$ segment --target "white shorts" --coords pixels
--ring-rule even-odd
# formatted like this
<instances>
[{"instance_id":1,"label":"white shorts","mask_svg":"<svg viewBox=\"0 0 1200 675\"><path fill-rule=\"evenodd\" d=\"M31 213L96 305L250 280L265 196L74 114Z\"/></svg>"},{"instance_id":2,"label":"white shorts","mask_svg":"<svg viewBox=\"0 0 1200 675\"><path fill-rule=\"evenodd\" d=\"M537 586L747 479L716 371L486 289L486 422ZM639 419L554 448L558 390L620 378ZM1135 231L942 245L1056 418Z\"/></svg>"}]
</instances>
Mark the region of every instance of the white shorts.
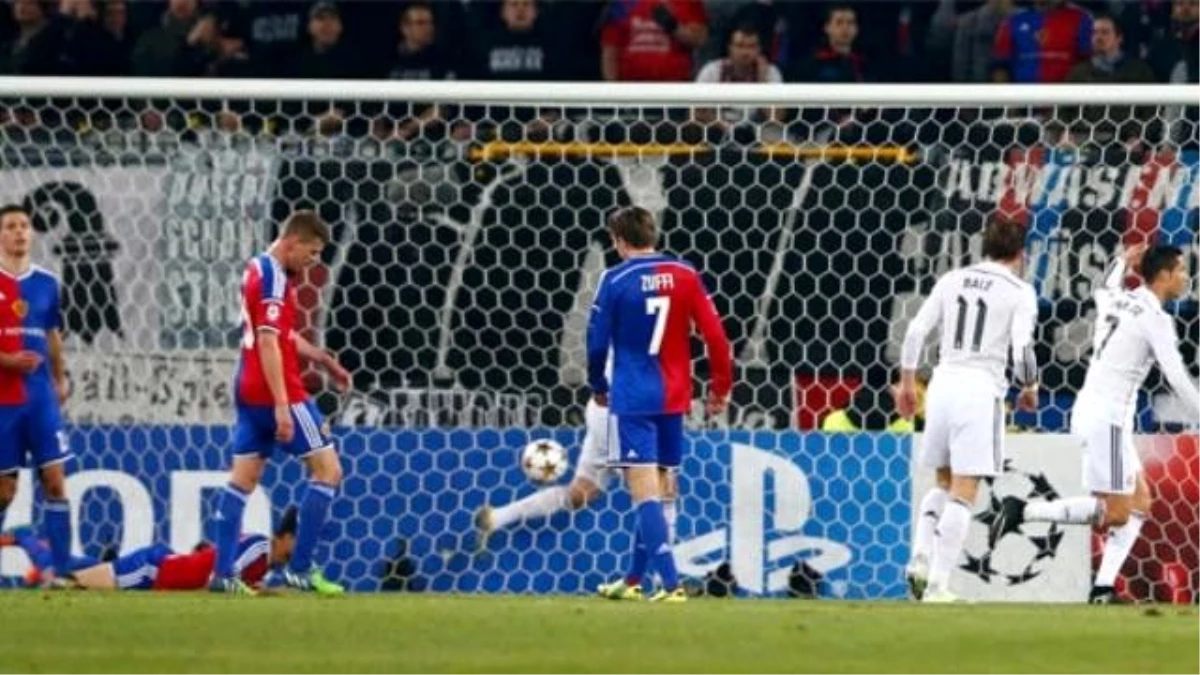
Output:
<instances>
[{"instance_id":1,"label":"white shorts","mask_svg":"<svg viewBox=\"0 0 1200 675\"><path fill-rule=\"evenodd\" d=\"M609 409L599 405L593 400L588 400L585 412L585 431L577 464L575 476L585 478L602 490L607 488L608 483L615 473L607 464L607 451L609 427Z\"/></svg>"},{"instance_id":2,"label":"white shorts","mask_svg":"<svg viewBox=\"0 0 1200 675\"><path fill-rule=\"evenodd\" d=\"M1092 492L1107 494L1131 494L1135 491L1137 476L1143 470L1134 443L1131 425L1119 425L1102 418L1098 419L1078 418L1072 415L1071 422L1071 432L1082 444L1083 481L1085 488Z\"/></svg>"},{"instance_id":3,"label":"white shorts","mask_svg":"<svg viewBox=\"0 0 1200 675\"><path fill-rule=\"evenodd\" d=\"M1003 472L1004 454L1004 401L995 391L994 385L989 379L954 376L935 375L926 394L925 428L923 433L921 463L928 468L950 467L953 476L994 476Z\"/></svg>"}]
</instances>

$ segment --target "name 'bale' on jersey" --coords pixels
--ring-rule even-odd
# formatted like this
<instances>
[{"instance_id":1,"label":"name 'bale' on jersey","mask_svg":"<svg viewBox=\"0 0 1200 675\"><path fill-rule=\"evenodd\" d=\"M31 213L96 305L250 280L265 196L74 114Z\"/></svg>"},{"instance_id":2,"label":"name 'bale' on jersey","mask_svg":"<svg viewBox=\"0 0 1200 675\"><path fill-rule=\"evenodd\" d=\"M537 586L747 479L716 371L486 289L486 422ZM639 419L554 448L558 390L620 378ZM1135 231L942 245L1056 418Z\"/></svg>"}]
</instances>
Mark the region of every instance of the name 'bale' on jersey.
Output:
<instances>
[{"instance_id":1,"label":"name 'bale' on jersey","mask_svg":"<svg viewBox=\"0 0 1200 675\"><path fill-rule=\"evenodd\" d=\"M240 360L236 380L237 400L243 404L265 406L273 405L274 401L263 370L258 349L260 331L268 330L278 333L285 387L289 404L307 401L307 392L303 384L298 356L293 337L297 308L295 287L282 265L268 254L264 253L250 260L244 273L242 287L242 310L243 332Z\"/></svg>"},{"instance_id":2,"label":"name 'bale' on jersey","mask_svg":"<svg viewBox=\"0 0 1200 675\"><path fill-rule=\"evenodd\" d=\"M1008 385L1005 375L1011 353L1016 379L1023 384L1034 383L1037 377L1036 360L1032 349L1034 329L1038 312L1036 294L1032 286L1016 276L1007 266L989 260L949 272L942 276L909 325L902 349L901 362L904 369L916 369L927 333L940 323L942 329L939 343L938 369L988 374L998 394L1003 394Z\"/></svg>"},{"instance_id":3,"label":"name 'bale' on jersey","mask_svg":"<svg viewBox=\"0 0 1200 675\"><path fill-rule=\"evenodd\" d=\"M690 410L692 393L691 348L691 330L693 322L701 333L708 350L712 391L724 399L732 387L732 359L730 346L714 306L697 271L687 263L665 254L634 257L605 272L599 284L588 327L589 384L594 393L609 393L609 383L605 371L610 346L613 360L610 406L614 414L642 415L679 414Z\"/></svg>"}]
</instances>

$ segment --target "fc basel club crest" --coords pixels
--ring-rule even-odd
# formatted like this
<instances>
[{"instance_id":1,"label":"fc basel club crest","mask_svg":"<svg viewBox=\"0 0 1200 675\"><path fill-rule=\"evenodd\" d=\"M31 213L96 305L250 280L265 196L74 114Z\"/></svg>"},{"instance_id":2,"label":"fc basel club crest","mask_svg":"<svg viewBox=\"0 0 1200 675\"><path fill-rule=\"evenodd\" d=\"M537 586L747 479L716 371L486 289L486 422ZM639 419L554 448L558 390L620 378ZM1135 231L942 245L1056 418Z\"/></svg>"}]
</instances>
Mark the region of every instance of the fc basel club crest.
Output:
<instances>
[{"instance_id":1,"label":"fc basel club crest","mask_svg":"<svg viewBox=\"0 0 1200 675\"><path fill-rule=\"evenodd\" d=\"M12 307L13 312L19 319L23 319L27 316L29 308L28 303L23 300L18 299L13 302Z\"/></svg>"},{"instance_id":2,"label":"fc basel club crest","mask_svg":"<svg viewBox=\"0 0 1200 675\"><path fill-rule=\"evenodd\" d=\"M1054 559L1065 534L1057 524L1029 523L1003 532L993 546L977 551L966 551L966 561L960 568L986 583L1013 586L1026 583L1040 576L1044 570L1044 566ZM975 515L974 519L989 527L1000 509L1001 498L1011 495L1024 499L1058 499L1058 493L1043 473L1021 471L1014 467L1011 460L1006 460L1003 473L1000 477L986 480L990 488L989 503L985 510Z\"/></svg>"}]
</instances>

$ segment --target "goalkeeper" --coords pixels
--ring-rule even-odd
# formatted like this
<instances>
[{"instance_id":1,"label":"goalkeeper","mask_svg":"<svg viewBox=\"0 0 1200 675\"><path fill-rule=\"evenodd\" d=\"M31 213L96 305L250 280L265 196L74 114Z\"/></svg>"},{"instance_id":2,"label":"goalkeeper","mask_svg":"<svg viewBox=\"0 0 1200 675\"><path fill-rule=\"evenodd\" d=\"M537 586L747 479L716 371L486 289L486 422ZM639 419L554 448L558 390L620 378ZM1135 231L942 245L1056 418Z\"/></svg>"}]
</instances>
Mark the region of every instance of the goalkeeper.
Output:
<instances>
[{"instance_id":1,"label":"goalkeeper","mask_svg":"<svg viewBox=\"0 0 1200 675\"><path fill-rule=\"evenodd\" d=\"M86 556L72 558L71 572L64 577L75 588L98 590L138 590L142 591L201 590L207 587L215 565L217 550L207 542L203 542L189 553L176 553L167 544L159 543L136 549L111 561L101 561ZM294 545L297 522L297 509L291 506L270 538L259 534L244 535L239 541L234 566L235 572L248 587L259 588L269 570L280 569L289 562ZM10 532L0 533L0 547L15 546L24 550L32 563L25 579L26 585L35 586L41 581L42 571L52 567L52 556L49 546L28 528L18 528Z\"/></svg>"}]
</instances>

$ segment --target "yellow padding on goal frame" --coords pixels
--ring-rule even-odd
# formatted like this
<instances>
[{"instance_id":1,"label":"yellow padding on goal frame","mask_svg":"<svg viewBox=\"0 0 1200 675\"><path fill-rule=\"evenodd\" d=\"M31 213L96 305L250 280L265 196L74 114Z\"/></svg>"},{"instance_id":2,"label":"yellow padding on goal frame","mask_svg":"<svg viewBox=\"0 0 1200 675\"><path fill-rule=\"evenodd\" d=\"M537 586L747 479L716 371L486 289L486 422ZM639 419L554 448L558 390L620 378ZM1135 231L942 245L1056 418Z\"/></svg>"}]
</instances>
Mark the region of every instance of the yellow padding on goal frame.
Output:
<instances>
[{"instance_id":1,"label":"yellow padding on goal frame","mask_svg":"<svg viewBox=\"0 0 1200 675\"><path fill-rule=\"evenodd\" d=\"M702 154L719 151L717 147L705 144L672 143L667 144L558 142L490 142L470 149L471 161L491 161L515 155L562 158L617 157L659 157ZM750 154L761 155L776 159L817 159L831 161L870 161L909 164L918 160L917 152L901 146L804 146L784 143L754 145L745 150Z\"/></svg>"}]
</instances>

